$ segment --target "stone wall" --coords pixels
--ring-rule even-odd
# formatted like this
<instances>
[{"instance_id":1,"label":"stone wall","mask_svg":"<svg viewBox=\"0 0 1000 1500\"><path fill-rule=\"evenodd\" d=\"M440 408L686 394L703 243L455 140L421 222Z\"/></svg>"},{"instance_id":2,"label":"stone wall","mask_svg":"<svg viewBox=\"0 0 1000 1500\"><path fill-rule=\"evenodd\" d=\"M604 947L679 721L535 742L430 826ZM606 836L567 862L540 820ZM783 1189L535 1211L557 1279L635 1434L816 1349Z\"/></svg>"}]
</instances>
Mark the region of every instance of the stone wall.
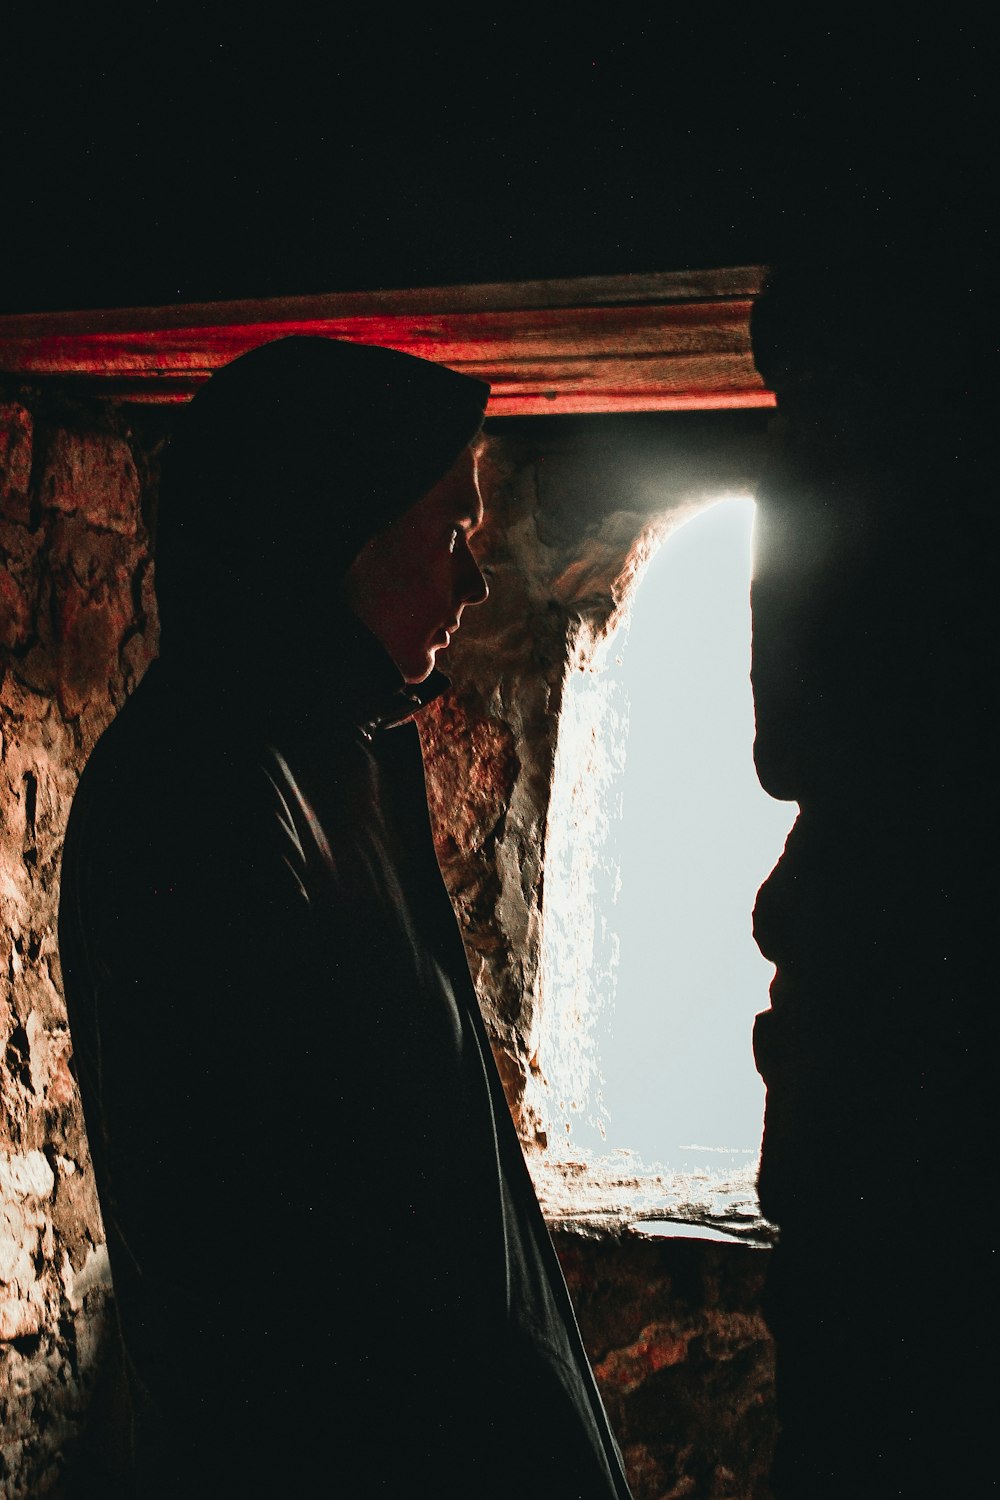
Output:
<instances>
[{"instance_id":1,"label":"stone wall","mask_svg":"<svg viewBox=\"0 0 1000 1500\"><path fill-rule=\"evenodd\" d=\"M771 1500L770 1473L776 1436L773 1346L761 1310L761 1296L771 1251L733 1244L678 1238L588 1236L556 1230L554 1237L587 1347L637 1500Z\"/></svg>"},{"instance_id":2,"label":"stone wall","mask_svg":"<svg viewBox=\"0 0 1000 1500\"><path fill-rule=\"evenodd\" d=\"M751 489L761 462L765 422L759 414L725 413L720 417L528 420L493 423L481 469L489 506L481 543L491 586L491 599L466 616L447 665L455 691L420 721L440 860L461 924L518 1128L526 1144L545 1144L544 1085L537 1072L544 843L563 689L569 671L586 670L602 638L616 627L654 547L674 527L727 489Z\"/></svg>"},{"instance_id":3,"label":"stone wall","mask_svg":"<svg viewBox=\"0 0 1000 1500\"><path fill-rule=\"evenodd\" d=\"M757 762L761 783L775 796L798 799L802 810L783 857L758 896L754 927L762 951L778 965L769 1009L758 1020L755 1045L768 1093L760 1188L764 1212L781 1227L766 1299L776 1343L780 1441L773 1485L781 1500L982 1494L983 1438L993 1420L991 1370L998 1331L994 1240L982 1233L974 1206L994 1174L996 1040L994 879L995 797L995 487L980 293L968 249L945 224L939 257L909 239L893 255L881 225L862 255L832 263L820 253L780 270L756 311L756 361L778 396L783 434L758 491L759 553L753 592Z\"/></svg>"},{"instance_id":4,"label":"stone wall","mask_svg":"<svg viewBox=\"0 0 1000 1500\"><path fill-rule=\"evenodd\" d=\"M141 677L157 648L150 538L155 529L157 455L170 425L170 412L80 403L49 389L10 392L0 411L3 681L2 804L4 835L0 895L8 938L0 1027L4 1139L0 1157L0 1417L4 1432L0 1495L16 1497L65 1493L64 1470L85 1467L88 1420L102 1420L101 1354L113 1309L107 1263L70 1059L55 934L61 839L77 776L95 740ZM492 599L468 616L449 663L455 686L421 723L438 850L463 931L515 1120L529 1149L543 1145L536 1061L545 827L563 681L570 666L581 665L621 608L653 534L723 487L746 482L757 462L761 418L722 414L709 418L497 423L488 436L483 468L489 520L481 539ZM674 1273L668 1242L575 1241L560 1239L588 1343L627 1451L638 1500L671 1495L759 1497L769 1451L770 1342L756 1305L763 1252L691 1242L676 1251L687 1270Z\"/></svg>"},{"instance_id":5,"label":"stone wall","mask_svg":"<svg viewBox=\"0 0 1000 1500\"><path fill-rule=\"evenodd\" d=\"M4 927L0 993L0 1191L0 1425L0 1492L15 1498L53 1493L93 1397L109 1315L110 1279L79 1102L70 1067L71 1047L62 997L56 934L59 859L65 823L79 771L95 741L150 662L157 642L145 506L152 460L113 414L64 402L11 399L0 405L0 642L4 655L0 757L0 910Z\"/></svg>"}]
</instances>

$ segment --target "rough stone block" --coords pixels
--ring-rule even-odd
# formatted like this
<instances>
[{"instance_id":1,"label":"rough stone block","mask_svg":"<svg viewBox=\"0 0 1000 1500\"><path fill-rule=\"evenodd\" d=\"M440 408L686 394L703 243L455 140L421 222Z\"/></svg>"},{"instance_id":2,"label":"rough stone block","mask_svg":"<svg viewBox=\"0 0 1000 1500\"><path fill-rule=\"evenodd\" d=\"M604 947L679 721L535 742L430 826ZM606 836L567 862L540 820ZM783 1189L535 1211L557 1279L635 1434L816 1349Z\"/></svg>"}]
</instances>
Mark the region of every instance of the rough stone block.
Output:
<instances>
[{"instance_id":1,"label":"rough stone block","mask_svg":"<svg viewBox=\"0 0 1000 1500\"><path fill-rule=\"evenodd\" d=\"M117 668L118 648L130 623L129 601L118 594L102 589L94 595L89 593L72 580L58 602L58 629L59 641L57 675L59 702L66 718L75 720L94 698L107 699L111 679Z\"/></svg>"},{"instance_id":2,"label":"rough stone block","mask_svg":"<svg viewBox=\"0 0 1000 1500\"><path fill-rule=\"evenodd\" d=\"M433 706L421 722L421 736L427 768L428 796L439 859L446 863L457 857L467 859L477 854L505 815L520 767L510 726L494 720L473 721L451 698Z\"/></svg>"},{"instance_id":3,"label":"rough stone block","mask_svg":"<svg viewBox=\"0 0 1000 1500\"><path fill-rule=\"evenodd\" d=\"M16 650L25 645L30 635L32 620L31 600L23 583L7 565L0 565L0 648Z\"/></svg>"},{"instance_id":4,"label":"rough stone block","mask_svg":"<svg viewBox=\"0 0 1000 1500\"><path fill-rule=\"evenodd\" d=\"M0 1340L10 1340L27 1337L37 1333L41 1322L41 1309L34 1303L24 1298L6 1298L0 1295Z\"/></svg>"},{"instance_id":5,"label":"rough stone block","mask_svg":"<svg viewBox=\"0 0 1000 1500\"><path fill-rule=\"evenodd\" d=\"M92 525L128 535L134 534L138 526L140 484L133 456L127 444L115 435L102 433L76 433L60 430L50 440L41 481L39 498L43 506L71 514L80 514Z\"/></svg>"},{"instance_id":6,"label":"rough stone block","mask_svg":"<svg viewBox=\"0 0 1000 1500\"><path fill-rule=\"evenodd\" d=\"M38 532L29 532L24 526L8 520L0 520L0 649L18 650L26 644L32 633L38 598L40 572L37 561L42 539Z\"/></svg>"},{"instance_id":7,"label":"rough stone block","mask_svg":"<svg viewBox=\"0 0 1000 1500\"><path fill-rule=\"evenodd\" d=\"M52 1169L41 1150L33 1150L23 1154L0 1154L0 1191L14 1198L46 1198L51 1194L55 1181Z\"/></svg>"},{"instance_id":8,"label":"rough stone block","mask_svg":"<svg viewBox=\"0 0 1000 1500\"><path fill-rule=\"evenodd\" d=\"M57 1106L68 1105L76 1101L76 1084L69 1069L69 1062L72 1055L72 1045L68 1033L64 1030L48 1034L47 1056L48 1074L48 1096L51 1102Z\"/></svg>"},{"instance_id":9,"label":"rough stone block","mask_svg":"<svg viewBox=\"0 0 1000 1500\"><path fill-rule=\"evenodd\" d=\"M0 408L0 516L23 525L29 524L30 510L29 488L32 462L32 415L20 404L2 404Z\"/></svg>"},{"instance_id":10,"label":"rough stone block","mask_svg":"<svg viewBox=\"0 0 1000 1500\"><path fill-rule=\"evenodd\" d=\"M635 1500L664 1500L696 1495L704 1500L770 1500L768 1476L775 1440L773 1344L760 1311L760 1297L771 1251L686 1238L591 1238L557 1230L554 1236L585 1341L623 1455Z\"/></svg>"}]
</instances>

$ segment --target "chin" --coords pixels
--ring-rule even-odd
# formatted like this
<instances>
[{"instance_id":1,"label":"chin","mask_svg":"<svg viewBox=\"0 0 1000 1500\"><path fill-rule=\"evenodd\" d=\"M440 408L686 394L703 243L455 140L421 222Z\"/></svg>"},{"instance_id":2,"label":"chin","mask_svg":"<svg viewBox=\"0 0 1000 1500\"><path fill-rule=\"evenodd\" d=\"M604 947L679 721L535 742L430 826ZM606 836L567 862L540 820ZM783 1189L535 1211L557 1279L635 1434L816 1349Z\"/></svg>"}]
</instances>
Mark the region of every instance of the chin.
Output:
<instances>
[{"instance_id":1,"label":"chin","mask_svg":"<svg viewBox=\"0 0 1000 1500\"><path fill-rule=\"evenodd\" d=\"M419 662L413 661L400 665L406 683L413 685L423 682L434 669L436 664L434 651L428 651Z\"/></svg>"}]
</instances>

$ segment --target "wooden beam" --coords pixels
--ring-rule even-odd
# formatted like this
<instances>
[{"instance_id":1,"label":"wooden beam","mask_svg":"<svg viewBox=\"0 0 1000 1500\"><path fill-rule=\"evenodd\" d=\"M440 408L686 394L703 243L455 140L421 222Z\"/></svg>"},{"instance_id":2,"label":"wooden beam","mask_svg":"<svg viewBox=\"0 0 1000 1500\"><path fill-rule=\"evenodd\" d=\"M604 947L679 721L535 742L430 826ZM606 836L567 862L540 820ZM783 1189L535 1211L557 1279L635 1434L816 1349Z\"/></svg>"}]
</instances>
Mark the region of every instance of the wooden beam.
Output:
<instances>
[{"instance_id":1,"label":"wooden beam","mask_svg":"<svg viewBox=\"0 0 1000 1500\"><path fill-rule=\"evenodd\" d=\"M476 375L492 383L489 415L769 406L775 401L753 366L749 336L750 311L763 279L762 268L744 267L700 272L331 295L262 301L0 317L0 371L30 380L57 380L116 401L171 402L186 400L216 368L259 344L294 333L391 346Z\"/></svg>"}]
</instances>

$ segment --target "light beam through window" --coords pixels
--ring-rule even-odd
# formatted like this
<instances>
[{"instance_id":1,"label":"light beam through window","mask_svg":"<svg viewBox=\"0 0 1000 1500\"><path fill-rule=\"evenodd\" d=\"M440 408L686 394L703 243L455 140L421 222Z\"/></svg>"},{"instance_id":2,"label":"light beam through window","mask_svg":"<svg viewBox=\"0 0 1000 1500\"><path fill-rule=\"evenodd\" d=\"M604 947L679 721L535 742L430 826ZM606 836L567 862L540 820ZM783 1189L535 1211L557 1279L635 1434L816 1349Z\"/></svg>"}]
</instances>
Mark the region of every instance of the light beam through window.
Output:
<instances>
[{"instance_id":1,"label":"light beam through window","mask_svg":"<svg viewBox=\"0 0 1000 1500\"><path fill-rule=\"evenodd\" d=\"M647 1165L712 1179L753 1174L759 1149L765 1093L750 1050L753 1016L767 1005L773 966L761 956L750 933L754 896L779 856L798 807L769 798L757 780L752 758L754 719L749 675L752 500L740 497L713 504L669 535L639 584L629 620L589 671L573 672L566 689L547 853L541 1065L548 1082L551 1149L559 1154L628 1152Z\"/></svg>"}]
</instances>

